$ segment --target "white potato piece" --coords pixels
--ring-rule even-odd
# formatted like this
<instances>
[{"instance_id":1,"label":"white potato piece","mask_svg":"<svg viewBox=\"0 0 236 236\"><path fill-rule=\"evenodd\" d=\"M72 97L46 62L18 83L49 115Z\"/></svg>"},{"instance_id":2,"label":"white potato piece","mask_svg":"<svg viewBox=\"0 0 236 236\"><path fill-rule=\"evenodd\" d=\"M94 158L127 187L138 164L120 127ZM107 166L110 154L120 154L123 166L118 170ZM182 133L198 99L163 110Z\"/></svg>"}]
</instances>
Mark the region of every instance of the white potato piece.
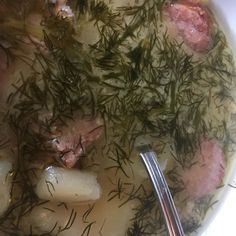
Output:
<instances>
[{"instance_id":1,"label":"white potato piece","mask_svg":"<svg viewBox=\"0 0 236 236\"><path fill-rule=\"evenodd\" d=\"M101 190L100 186L97 181L96 176L94 173L83 171L62 168L56 167L49 167L43 171L38 182L35 189L36 193L40 199L55 201L59 201L71 203L78 203L83 202L94 201L100 198L101 194Z\"/></svg>"},{"instance_id":2,"label":"white potato piece","mask_svg":"<svg viewBox=\"0 0 236 236\"><path fill-rule=\"evenodd\" d=\"M0 159L0 215L2 215L8 207L10 203L10 196L11 182L11 177L10 173L12 169L12 163L8 160Z\"/></svg>"}]
</instances>

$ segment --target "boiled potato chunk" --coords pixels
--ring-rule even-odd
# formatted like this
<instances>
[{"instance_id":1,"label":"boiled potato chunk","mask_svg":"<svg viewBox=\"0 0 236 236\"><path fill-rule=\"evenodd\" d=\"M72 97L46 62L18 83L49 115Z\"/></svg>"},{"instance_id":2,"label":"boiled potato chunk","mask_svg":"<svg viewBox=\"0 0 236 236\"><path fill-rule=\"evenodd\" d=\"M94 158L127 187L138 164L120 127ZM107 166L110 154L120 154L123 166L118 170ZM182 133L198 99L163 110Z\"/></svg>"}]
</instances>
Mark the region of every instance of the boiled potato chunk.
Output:
<instances>
[{"instance_id":1,"label":"boiled potato chunk","mask_svg":"<svg viewBox=\"0 0 236 236\"><path fill-rule=\"evenodd\" d=\"M9 161L0 159L0 215L2 215L8 207L10 203L10 196L11 182L11 178L10 173L12 169L12 163Z\"/></svg>"},{"instance_id":2,"label":"boiled potato chunk","mask_svg":"<svg viewBox=\"0 0 236 236\"><path fill-rule=\"evenodd\" d=\"M100 198L101 194L101 190L100 186L97 181L96 176L94 173L83 171L62 168L56 167L47 167L41 175L38 182L36 186L36 193L40 199L55 201L59 201L73 203L78 203L83 202L94 201Z\"/></svg>"}]
</instances>

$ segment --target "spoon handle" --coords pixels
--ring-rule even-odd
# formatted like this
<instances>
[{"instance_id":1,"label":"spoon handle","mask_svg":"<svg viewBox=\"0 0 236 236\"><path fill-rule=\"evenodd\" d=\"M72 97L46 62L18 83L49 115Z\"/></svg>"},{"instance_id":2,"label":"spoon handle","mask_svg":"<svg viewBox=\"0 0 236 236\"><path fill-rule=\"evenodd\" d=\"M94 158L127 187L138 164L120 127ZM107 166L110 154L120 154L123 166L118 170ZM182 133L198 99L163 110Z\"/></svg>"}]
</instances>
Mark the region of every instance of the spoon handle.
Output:
<instances>
[{"instance_id":1,"label":"spoon handle","mask_svg":"<svg viewBox=\"0 0 236 236\"><path fill-rule=\"evenodd\" d=\"M164 176L162 172L159 164L157 160L155 152L151 150L152 149L145 145L145 147L141 147L139 148L140 152L140 155L144 163L151 180L154 187L160 203L164 216L166 223L167 229L169 233L170 236L184 236L184 232L177 212L174 202Z\"/></svg>"}]
</instances>

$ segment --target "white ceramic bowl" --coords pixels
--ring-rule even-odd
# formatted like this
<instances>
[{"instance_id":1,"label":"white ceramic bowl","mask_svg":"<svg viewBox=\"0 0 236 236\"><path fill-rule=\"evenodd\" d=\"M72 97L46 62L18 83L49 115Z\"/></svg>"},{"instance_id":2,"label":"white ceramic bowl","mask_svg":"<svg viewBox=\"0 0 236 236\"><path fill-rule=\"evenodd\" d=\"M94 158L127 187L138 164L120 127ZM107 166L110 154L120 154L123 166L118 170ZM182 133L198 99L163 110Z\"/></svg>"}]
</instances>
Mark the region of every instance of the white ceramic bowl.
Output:
<instances>
[{"instance_id":1,"label":"white ceramic bowl","mask_svg":"<svg viewBox=\"0 0 236 236\"><path fill-rule=\"evenodd\" d=\"M236 188L231 187L236 185L236 154L228 178L226 178L225 185L220 201L211 211L207 220L204 225L196 235L207 236L235 236L236 234L235 226L236 226L235 216L236 212ZM235 60L236 60L236 0L210 0L211 7L215 15L218 22L225 33L232 48L234 52Z\"/></svg>"}]
</instances>

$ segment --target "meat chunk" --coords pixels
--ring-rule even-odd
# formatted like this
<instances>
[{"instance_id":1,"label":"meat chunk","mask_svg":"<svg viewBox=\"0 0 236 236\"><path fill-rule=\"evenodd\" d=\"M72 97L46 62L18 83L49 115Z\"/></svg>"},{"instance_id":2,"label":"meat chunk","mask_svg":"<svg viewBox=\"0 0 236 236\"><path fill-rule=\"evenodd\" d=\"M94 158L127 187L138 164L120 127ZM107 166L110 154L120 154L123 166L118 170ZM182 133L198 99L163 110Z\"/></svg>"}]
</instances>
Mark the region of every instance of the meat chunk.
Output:
<instances>
[{"instance_id":1,"label":"meat chunk","mask_svg":"<svg viewBox=\"0 0 236 236\"><path fill-rule=\"evenodd\" d=\"M60 130L56 136L50 142L54 151L57 153L57 158L62 162L65 167L71 168L75 165L81 155L84 154L87 148L102 135L103 131L103 127L101 122L98 118L93 120L77 120L69 122L62 130Z\"/></svg>"},{"instance_id":2,"label":"meat chunk","mask_svg":"<svg viewBox=\"0 0 236 236\"><path fill-rule=\"evenodd\" d=\"M216 189L223 179L225 166L224 159L224 155L222 150L220 146L216 140L205 139L201 141L200 148L194 155L194 160L195 164L193 164L190 168L183 171L182 176L182 180L184 184L186 190L188 194L191 198L196 199L203 197L209 194Z\"/></svg>"},{"instance_id":3,"label":"meat chunk","mask_svg":"<svg viewBox=\"0 0 236 236\"><path fill-rule=\"evenodd\" d=\"M210 1L208 0L185 0L186 2L198 4L196 3L205 4L206 4Z\"/></svg>"},{"instance_id":4,"label":"meat chunk","mask_svg":"<svg viewBox=\"0 0 236 236\"><path fill-rule=\"evenodd\" d=\"M199 3L195 3L192 1L180 1L175 3L171 4L166 8L167 14L170 18L171 24L173 24L177 30L178 34L182 37L186 45L196 52L202 52L206 51L209 47L211 42L211 31L212 23L210 19L209 13L207 11L204 6Z\"/></svg>"}]
</instances>

